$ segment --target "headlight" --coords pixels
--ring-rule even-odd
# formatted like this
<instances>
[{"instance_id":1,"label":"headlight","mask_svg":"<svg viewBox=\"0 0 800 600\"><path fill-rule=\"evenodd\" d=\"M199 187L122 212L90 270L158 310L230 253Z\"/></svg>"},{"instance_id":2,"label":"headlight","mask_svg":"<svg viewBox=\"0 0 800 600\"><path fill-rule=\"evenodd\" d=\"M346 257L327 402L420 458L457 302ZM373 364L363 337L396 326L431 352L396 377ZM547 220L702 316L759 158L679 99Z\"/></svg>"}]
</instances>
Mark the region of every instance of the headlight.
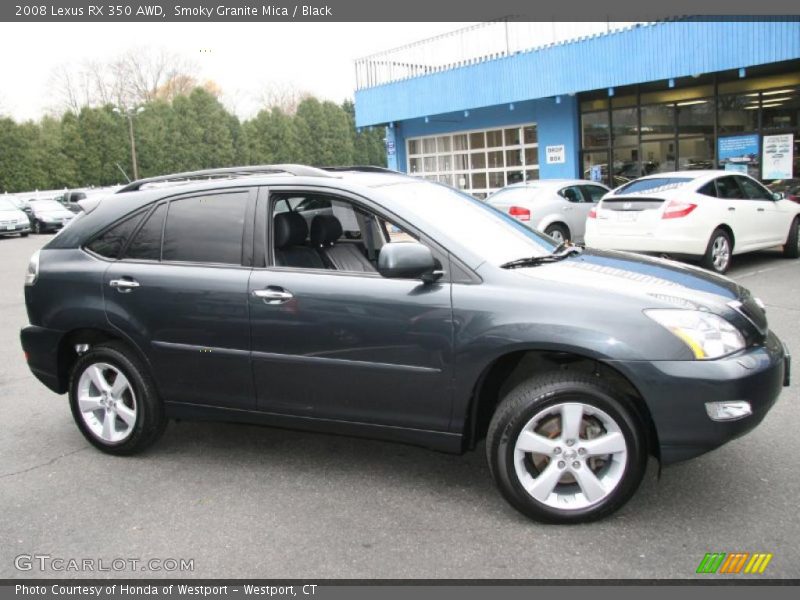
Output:
<instances>
[{"instance_id":1,"label":"headlight","mask_svg":"<svg viewBox=\"0 0 800 600\"><path fill-rule=\"evenodd\" d=\"M726 320L714 314L702 311L671 309L653 309L644 311L646 315L657 322L678 337L690 348L697 359L713 359L733 353L744 348L745 344L744 338L738 330Z\"/></svg>"}]
</instances>

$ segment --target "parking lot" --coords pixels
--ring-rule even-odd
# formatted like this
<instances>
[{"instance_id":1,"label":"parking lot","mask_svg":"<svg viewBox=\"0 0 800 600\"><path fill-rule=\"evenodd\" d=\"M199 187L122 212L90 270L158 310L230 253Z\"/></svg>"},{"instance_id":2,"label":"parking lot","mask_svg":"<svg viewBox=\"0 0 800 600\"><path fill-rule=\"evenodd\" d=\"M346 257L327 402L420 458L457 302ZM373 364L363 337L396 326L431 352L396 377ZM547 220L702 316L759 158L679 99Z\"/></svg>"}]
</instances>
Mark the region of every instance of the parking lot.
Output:
<instances>
[{"instance_id":1,"label":"parking lot","mask_svg":"<svg viewBox=\"0 0 800 600\"><path fill-rule=\"evenodd\" d=\"M29 256L51 237L33 235L27 238L0 238L0 523L0 577L80 576L93 574L16 569L13 560L20 554L43 554L66 559L193 559L194 571L185 573L124 570L116 575L127 577L161 576L302 578L690 578L706 552L774 552L766 576L800 578L800 522L796 517L800 486L796 459L800 429L798 372L762 425L749 435L698 459L663 470L659 479L657 463L652 461L641 490L619 513L597 524L565 527L542 525L526 520L501 498L489 475L482 446L465 456L453 456L396 444L259 427L213 423L172 423L161 441L147 453L133 458L113 458L91 448L74 425L65 396L57 397L33 378L23 359L17 332L26 322L22 281ZM772 329L800 357L800 261L782 259L777 249L736 258L729 275L750 289L767 304Z\"/></svg>"}]
</instances>

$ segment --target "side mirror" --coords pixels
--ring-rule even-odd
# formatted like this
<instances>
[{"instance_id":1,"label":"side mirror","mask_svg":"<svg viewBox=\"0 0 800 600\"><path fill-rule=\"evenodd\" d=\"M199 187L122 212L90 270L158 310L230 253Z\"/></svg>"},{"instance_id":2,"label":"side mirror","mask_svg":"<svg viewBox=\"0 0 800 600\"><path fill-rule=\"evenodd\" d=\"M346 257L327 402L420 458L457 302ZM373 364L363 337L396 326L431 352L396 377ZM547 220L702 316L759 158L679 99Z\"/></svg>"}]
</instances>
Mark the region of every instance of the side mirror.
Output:
<instances>
[{"instance_id":1,"label":"side mirror","mask_svg":"<svg viewBox=\"0 0 800 600\"><path fill-rule=\"evenodd\" d=\"M436 262L429 248L417 242L394 242L388 243L381 247L378 263L378 271L384 278L419 279L431 284L442 276L444 272L436 270Z\"/></svg>"},{"instance_id":2,"label":"side mirror","mask_svg":"<svg viewBox=\"0 0 800 600\"><path fill-rule=\"evenodd\" d=\"M774 200L778 201L783 199L785 198L785 194L782 192L774 192L772 195Z\"/></svg>"}]
</instances>

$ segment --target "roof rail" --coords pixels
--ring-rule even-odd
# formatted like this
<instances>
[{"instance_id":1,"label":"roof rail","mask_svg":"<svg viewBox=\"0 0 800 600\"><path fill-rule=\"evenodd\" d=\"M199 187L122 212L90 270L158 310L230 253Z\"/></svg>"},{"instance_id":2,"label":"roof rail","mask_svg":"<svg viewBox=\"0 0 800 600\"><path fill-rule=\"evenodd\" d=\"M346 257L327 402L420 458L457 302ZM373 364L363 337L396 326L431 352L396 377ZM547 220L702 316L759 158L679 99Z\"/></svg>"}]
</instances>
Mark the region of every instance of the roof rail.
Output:
<instances>
[{"instance_id":1,"label":"roof rail","mask_svg":"<svg viewBox=\"0 0 800 600\"><path fill-rule=\"evenodd\" d=\"M396 174L403 174L398 171L383 167L368 165L357 165L353 166L344 166L322 167L322 170L330 172L345 172L349 171L364 172L387 173Z\"/></svg>"},{"instance_id":2,"label":"roof rail","mask_svg":"<svg viewBox=\"0 0 800 600\"><path fill-rule=\"evenodd\" d=\"M167 183L172 182L176 183L215 178L232 178L264 174L284 173L296 176L317 177L334 177L330 173L322 169L302 165L290 164L278 164L276 165L264 165L220 168L177 173L136 180L122 187L117 193L121 193L140 190L144 186L156 183Z\"/></svg>"}]
</instances>

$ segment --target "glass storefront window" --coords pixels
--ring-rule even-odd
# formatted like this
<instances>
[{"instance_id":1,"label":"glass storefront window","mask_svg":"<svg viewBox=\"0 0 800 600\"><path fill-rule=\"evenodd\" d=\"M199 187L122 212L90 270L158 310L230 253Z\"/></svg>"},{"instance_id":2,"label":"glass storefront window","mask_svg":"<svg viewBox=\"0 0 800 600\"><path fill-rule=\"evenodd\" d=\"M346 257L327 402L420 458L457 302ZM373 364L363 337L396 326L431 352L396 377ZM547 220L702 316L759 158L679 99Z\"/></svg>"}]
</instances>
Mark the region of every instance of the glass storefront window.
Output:
<instances>
[{"instance_id":1,"label":"glass storefront window","mask_svg":"<svg viewBox=\"0 0 800 600\"><path fill-rule=\"evenodd\" d=\"M689 135L713 135L714 131L714 106L713 99L703 99L676 103L675 107L678 118L678 131L680 136Z\"/></svg>"},{"instance_id":2,"label":"glass storefront window","mask_svg":"<svg viewBox=\"0 0 800 600\"><path fill-rule=\"evenodd\" d=\"M432 154L436 152L436 143L435 138L423 138L423 154Z\"/></svg>"},{"instance_id":3,"label":"glass storefront window","mask_svg":"<svg viewBox=\"0 0 800 600\"><path fill-rule=\"evenodd\" d=\"M503 150L499 151L491 151L487 153L487 160L489 168L500 168L504 167L503 154Z\"/></svg>"},{"instance_id":4,"label":"glass storefront window","mask_svg":"<svg viewBox=\"0 0 800 600\"><path fill-rule=\"evenodd\" d=\"M537 130L535 126L526 126L523 130L523 144L537 144Z\"/></svg>"},{"instance_id":5,"label":"glass storefront window","mask_svg":"<svg viewBox=\"0 0 800 600\"><path fill-rule=\"evenodd\" d=\"M462 134L458 135L453 135L453 149L457 151L462 150L468 150L468 142L466 134Z\"/></svg>"},{"instance_id":6,"label":"glass storefront window","mask_svg":"<svg viewBox=\"0 0 800 600\"><path fill-rule=\"evenodd\" d=\"M584 113L582 116L582 136L584 148L603 147L607 146L609 141L609 134L608 111L598 112Z\"/></svg>"},{"instance_id":7,"label":"glass storefront window","mask_svg":"<svg viewBox=\"0 0 800 600\"><path fill-rule=\"evenodd\" d=\"M613 186L621 185L642 175L641 174L639 163L638 147L629 147L627 148L615 148L613 151L613 167L612 171L613 177Z\"/></svg>"},{"instance_id":8,"label":"glass storefront window","mask_svg":"<svg viewBox=\"0 0 800 600\"><path fill-rule=\"evenodd\" d=\"M592 180L606 183L608 180L608 151L591 151L583 153L583 178L587 180Z\"/></svg>"},{"instance_id":9,"label":"glass storefront window","mask_svg":"<svg viewBox=\"0 0 800 600\"><path fill-rule=\"evenodd\" d=\"M715 164L714 159L715 154L714 149L714 140L713 135L706 137L688 138L680 137L678 144L679 170L713 169Z\"/></svg>"},{"instance_id":10,"label":"glass storefront window","mask_svg":"<svg viewBox=\"0 0 800 600\"><path fill-rule=\"evenodd\" d=\"M674 139L666 139L658 141L643 142L641 146L642 150L641 155L642 164L641 169L643 175L647 175L653 173L666 172L676 170L675 156L675 144Z\"/></svg>"},{"instance_id":11,"label":"glass storefront window","mask_svg":"<svg viewBox=\"0 0 800 600\"><path fill-rule=\"evenodd\" d=\"M657 139L668 137L674 137L675 133L675 109L674 105L666 104L660 105L641 106L641 134L642 140Z\"/></svg>"},{"instance_id":12,"label":"glass storefront window","mask_svg":"<svg viewBox=\"0 0 800 600\"><path fill-rule=\"evenodd\" d=\"M505 145L520 145L520 128L513 128L511 129L505 129Z\"/></svg>"},{"instance_id":13,"label":"glass storefront window","mask_svg":"<svg viewBox=\"0 0 800 600\"><path fill-rule=\"evenodd\" d=\"M762 116L762 128L771 130L776 129L792 129L800 127L800 88L782 90L772 90L768 92L763 92L761 96Z\"/></svg>"},{"instance_id":14,"label":"glass storefront window","mask_svg":"<svg viewBox=\"0 0 800 600\"><path fill-rule=\"evenodd\" d=\"M485 148L485 133L483 132L470 133L469 138L470 148L473 149Z\"/></svg>"},{"instance_id":15,"label":"glass storefront window","mask_svg":"<svg viewBox=\"0 0 800 600\"><path fill-rule=\"evenodd\" d=\"M638 111L636 107L630 108L613 109L611 118L612 124L612 144L616 146L621 145L631 145L638 144Z\"/></svg>"},{"instance_id":16,"label":"glass storefront window","mask_svg":"<svg viewBox=\"0 0 800 600\"><path fill-rule=\"evenodd\" d=\"M719 95L717 103L718 109L718 130L720 135L731 134L754 131L758 130L758 112L759 104L758 93L753 94L735 94Z\"/></svg>"}]
</instances>

